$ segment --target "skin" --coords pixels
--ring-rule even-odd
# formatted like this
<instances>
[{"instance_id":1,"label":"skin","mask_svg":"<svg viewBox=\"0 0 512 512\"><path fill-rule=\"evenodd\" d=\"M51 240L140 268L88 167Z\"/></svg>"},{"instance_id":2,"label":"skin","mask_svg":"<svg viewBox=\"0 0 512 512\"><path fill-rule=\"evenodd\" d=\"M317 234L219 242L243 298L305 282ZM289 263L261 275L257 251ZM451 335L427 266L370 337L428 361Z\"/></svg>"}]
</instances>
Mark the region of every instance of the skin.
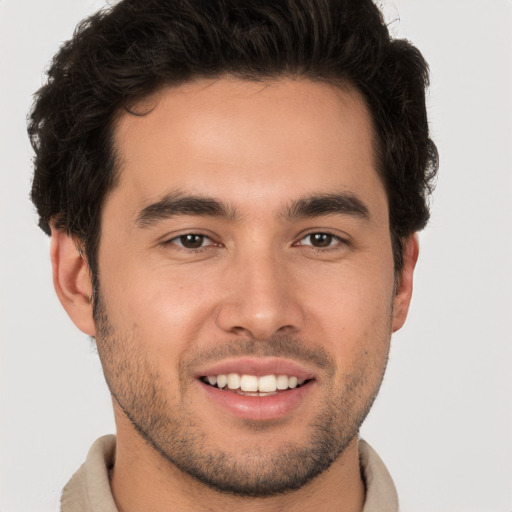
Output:
<instances>
[{"instance_id":1,"label":"skin","mask_svg":"<svg viewBox=\"0 0 512 512\"><path fill-rule=\"evenodd\" d=\"M391 334L403 325L408 311L418 247L415 236L404 241L404 271L395 277L385 189L375 169L372 125L364 102L357 91L304 80L285 79L262 83L246 82L228 77L213 81L203 80L159 91L138 106L147 114L141 117L120 113L114 137L120 161L119 182L103 204L99 265L100 299L94 316L88 265L74 240L58 229L52 231L52 258L55 288L70 317L81 330L96 338L106 379L112 393L117 429L116 463L110 476L114 497L120 511L195 510L314 510L361 511L364 501L364 488L359 469L357 432L379 388L386 364ZM259 360L271 357L298 362L315 376L297 405L275 419L239 418L212 402L196 375L202 366L244 356ZM180 457L174 438L189 449L184 461L227 460L219 471L236 481L235 463L250 484L252 475L279 474L280 455L311 450L319 420L326 420L340 452L330 466L295 490L264 497L249 497L220 491L204 484L172 460ZM226 206L226 215L175 215L139 222L144 208L176 194L210 197ZM342 212L302 216L289 215L289 206L299 199L343 193L357 199L367 209L365 215ZM201 248L184 249L180 235L202 234ZM314 248L313 233L328 233L327 246ZM294 471L295 463L282 472Z\"/></svg>"}]
</instances>

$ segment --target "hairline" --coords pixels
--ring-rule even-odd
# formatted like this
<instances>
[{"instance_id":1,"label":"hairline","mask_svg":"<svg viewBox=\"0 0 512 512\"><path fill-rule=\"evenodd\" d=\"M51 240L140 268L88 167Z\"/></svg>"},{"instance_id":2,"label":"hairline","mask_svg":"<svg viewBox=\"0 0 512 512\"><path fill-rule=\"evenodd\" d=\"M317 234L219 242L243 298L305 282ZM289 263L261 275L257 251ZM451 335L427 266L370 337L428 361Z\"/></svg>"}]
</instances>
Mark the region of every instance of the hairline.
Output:
<instances>
[{"instance_id":1,"label":"hairline","mask_svg":"<svg viewBox=\"0 0 512 512\"><path fill-rule=\"evenodd\" d=\"M135 111L139 105L169 89L176 89L185 85L206 81L213 83L225 79L231 79L262 84L290 80L303 80L327 85L339 90L354 92L362 102L370 124L370 140L375 171L385 191L388 210L388 223L393 255L395 276L399 276L402 270L402 249L400 240L396 240L398 234L394 231L391 217L390 192L385 177L382 137L377 128L369 102L364 92L351 79L340 76L326 76L322 74L304 71L291 73L285 70L267 73L232 72L228 70L222 73L208 74L198 74L175 82L163 81L144 94L127 99L113 113L106 127L109 135L108 148L112 175L109 187L105 189L104 193L98 205L99 213L96 219L95 233L88 238L93 242L93 248L88 247L86 240L82 241L83 249L88 261L92 262L91 277L93 284L99 284L99 265L98 258L101 239L103 213L105 204L111 194L121 181L123 157L120 153L116 138L118 131L118 125L122 116L127 115L138 117L144 117L152 112L155 106L140 112Z\"/></svg>"}]
</instances>

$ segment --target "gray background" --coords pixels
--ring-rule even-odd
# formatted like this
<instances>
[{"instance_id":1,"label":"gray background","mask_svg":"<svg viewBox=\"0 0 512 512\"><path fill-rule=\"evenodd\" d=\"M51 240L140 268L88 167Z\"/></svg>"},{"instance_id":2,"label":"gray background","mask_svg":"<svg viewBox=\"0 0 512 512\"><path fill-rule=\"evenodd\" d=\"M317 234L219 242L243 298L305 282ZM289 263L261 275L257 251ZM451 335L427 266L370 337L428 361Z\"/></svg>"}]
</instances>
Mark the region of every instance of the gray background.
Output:
<instances>
[{"instance_id":1,"label":"gray background","mask_svg":"<svg viewBox=\"0 0 512 512\"><path fill-rule=\"evenodd\" d=\"M431 128L441 154L441 165L431 224L421 236L421 254L416 274L415 291L408 323L394 338L389 369L379 398L361 432L386 461L398 487L403 511L426 512L512 511L512 311L511 174L512 150L512 2L508 0L390 0L382 3L392 32L415 42L431 65L432 81L429 98ZM34 91L42 84L43 70L60 43L71 36L75 23L105 3L91 0L0 0L0 182L1 400L1 475L0 508L3 512L56 510L60 489L84 459L94 438L115 430L109 396L96 355L89 340L71 324L53 293L48 252L49 240L39 231L28 195L31 177L31 152L25 132L25 118Z\"/></svg>"}]
</instances>

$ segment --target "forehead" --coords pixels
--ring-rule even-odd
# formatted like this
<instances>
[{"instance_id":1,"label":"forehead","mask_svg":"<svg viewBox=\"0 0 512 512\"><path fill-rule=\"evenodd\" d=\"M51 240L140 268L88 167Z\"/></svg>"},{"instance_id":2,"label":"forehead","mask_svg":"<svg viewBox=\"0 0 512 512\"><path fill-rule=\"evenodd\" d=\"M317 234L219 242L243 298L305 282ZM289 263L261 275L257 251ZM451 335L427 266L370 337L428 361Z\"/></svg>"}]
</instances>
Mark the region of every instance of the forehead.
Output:
<instances>
[{"instance_id":1,"label":"forehead","mask_svg":"<svg viewBox=\"0 0 512 512\"><path fill-rule=\"evenodd\" d=\"M305 80L284 79L265 82L254 82L225 77L217 80L200 80L175 87L164 88L135 106L135 116L124 111L118 118L115 130L115 145L119 160L119 184L112 195L124 194L126 200L131 202L134 209L139 208L163 195L177 190L223 198L233 204L250 200L263 201L269 208L293 196L336 191L357 191L364 198L382 187L375 166L372 122L364 101L356 90Z\"/></svg>"}]
</instances>

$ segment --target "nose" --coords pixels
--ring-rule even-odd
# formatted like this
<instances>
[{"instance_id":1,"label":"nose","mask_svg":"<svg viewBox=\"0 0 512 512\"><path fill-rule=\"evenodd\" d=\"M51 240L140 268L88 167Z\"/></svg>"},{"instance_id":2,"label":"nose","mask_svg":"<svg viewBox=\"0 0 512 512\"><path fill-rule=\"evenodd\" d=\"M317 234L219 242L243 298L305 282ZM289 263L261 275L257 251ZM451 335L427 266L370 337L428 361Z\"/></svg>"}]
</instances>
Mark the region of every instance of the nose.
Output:
<instances>
[{"instance_id":1,"label":"nose","mask_svg":"<svg viewBox=\"0 0 512 512\"><path fill-rule=\"evenodd\" d=\"M218 308L217 317L217 322L220 328L226 332L252 338L256 340L266 340L277 334L297 334L302 328L305 316L292 275L286 270L286 265L270 255L252 255L238 261L225 276L225 285L227 292Z\"/></svg>"}]
</instances>

